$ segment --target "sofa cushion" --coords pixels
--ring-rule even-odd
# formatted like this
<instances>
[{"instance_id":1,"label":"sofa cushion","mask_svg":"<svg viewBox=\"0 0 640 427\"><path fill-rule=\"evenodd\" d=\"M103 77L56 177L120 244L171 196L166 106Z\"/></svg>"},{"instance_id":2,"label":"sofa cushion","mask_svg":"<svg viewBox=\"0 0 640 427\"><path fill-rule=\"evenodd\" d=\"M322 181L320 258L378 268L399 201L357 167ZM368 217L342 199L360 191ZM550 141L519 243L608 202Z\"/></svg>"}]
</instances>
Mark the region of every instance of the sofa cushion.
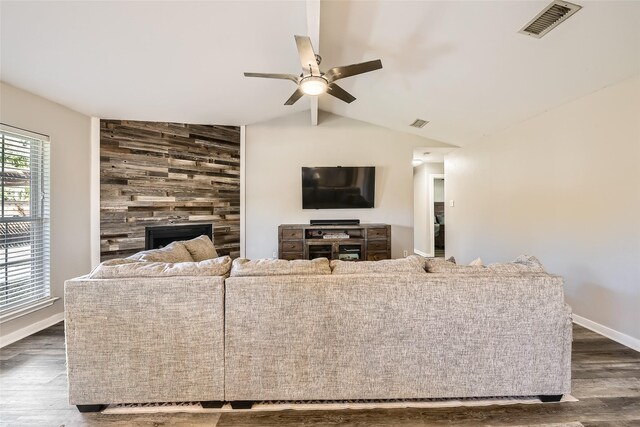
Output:
<instances>
[{"instance_id":1,"label":"sofa cushion","mask_svg":"<svg viewBox=\"0 0 640 427\"><path fill-rule=\"evenodd\" d=\"M182 242L193 259L193 261L197 262L218 257L218 255L213 243L210 238L206 235L202 235L196 238Z\"/></svg>"},{"instance_id":2,"label":"sofa cushion","mask_svg":"<svg viewBox=\"0 0 640 427\"><path fill-rule=\"evenodd\" d=\"M467 265L453 265L439 264L432 267L428 272L435 273L463 274L478 274L487 272L487 267L483 266Z\"/></svg>"},{"instance_id":3,"label":"sofa cushion","mask_svg":"<svg viewBox=\"0 0 640 427\"><path fill-rule=\"evenodd\" d=\"M545 272L544 268L539 260L535 256L527 255L520 255L515 260L510 263L494 263L487 266L492 272L509 273L531 272L536 273L541 272Z\"/></svg>"},{"instance_id":4,"label":"sofa cushion","mask_svg":"<svg viewBox=\"0 0 640 427\"><path fill-rule=\"evenodd\" d=\"M175 241L162 248L142 251L128 257L126 259L138 261L157 262L173 263L188 262L193 262L194 260L189 252L183 242Z\"/></svg>"},{"instance_id":5,"label":"sofa cushion","mask_svg":"<svg viewBox=\"0 0 640 427\"><path fill-rule=\"evenodd\" d=\"M358 274L403 273L425 273L425 258L416 255L412 255L405 258L374 261L361 261L357 262L349 261L332 260L330 264L332 270L332 274Z\"/></svg>"},{"instance_id":6,"label":"sofa cushion","mask_svg":"<svg viewBox=\"0 0 640 427\"><path fill-rule=\"evenodd\" d=\"M459 265L455 263L455 260L446 260L443 258L426 258L426 268L428 272L433 273L467 274L476 274L486 272L487 267L480 265Z\"/></svg>"},{"instance_id":7,"label":"sofa cushion","mask_svg":"<svg viewBox=\"0 0 640 427\"><path fill-rule=\"evenodd\" d=\"M226 256L216 258L197 262L182 262L174 263L138 261L129 259L119 259L109 260L102 263L92 271L89 277L91 279L109 279L139 277L158 277L181 276L223 276L229 273L231 266L231 258Z\"/></svg>"},{"instance_id":8,"label":"sofa cushion","mask_svg":"<svg viewBox=\"0 0 640 427\"><path fill-rule=\"evenodd\" d=\"M238 258L233 261L231 272L231 277L264 276L291 275L324 275L331 274L331 270L328 258L318 258L311 260L297 260L267 259L250 260L242 258Z\"/></svg>"},{"instance_id":9,"label":"sofa cushion","mask_svg":"<svg viewBox=\"0 0 640 427\"><path fill-rule=\"evenodd\" d=\"M536 257L528 255L521 255L510 263L494 263L486 266L478 265L478 260L473 260L471 265L458 265L453 262L439 258L427 258L426 263L428 272L437 273L466 274L499 274L504 273L508 274L515 273L541 273L546 272L540 262Z\"/></svg>"}]
</instances>

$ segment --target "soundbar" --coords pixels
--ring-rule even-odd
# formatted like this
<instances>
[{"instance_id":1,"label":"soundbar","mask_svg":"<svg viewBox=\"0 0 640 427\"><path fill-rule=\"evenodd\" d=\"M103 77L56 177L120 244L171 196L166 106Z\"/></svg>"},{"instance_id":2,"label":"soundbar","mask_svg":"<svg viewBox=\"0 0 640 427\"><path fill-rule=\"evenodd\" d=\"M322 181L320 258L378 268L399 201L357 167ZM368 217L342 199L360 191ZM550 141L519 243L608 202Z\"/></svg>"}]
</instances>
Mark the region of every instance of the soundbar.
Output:
<instances>
[{"instance_id":1,"label":"soundbar","mask_svg":"<svg viewBox=\"0 0 640 427\"><path fill-rule=\"evenodd\" d=\"M359 225L361 220L357 219L319 219L317 220L310 220L310 225Z\"/></svg>"}]
</instances>

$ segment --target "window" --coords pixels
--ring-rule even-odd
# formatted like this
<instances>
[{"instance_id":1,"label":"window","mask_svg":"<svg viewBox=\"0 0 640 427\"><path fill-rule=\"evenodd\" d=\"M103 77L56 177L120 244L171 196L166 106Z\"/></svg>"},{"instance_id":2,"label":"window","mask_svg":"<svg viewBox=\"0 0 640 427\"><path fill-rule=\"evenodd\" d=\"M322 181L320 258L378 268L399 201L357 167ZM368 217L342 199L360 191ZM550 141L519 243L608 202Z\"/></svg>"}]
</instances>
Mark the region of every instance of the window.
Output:
<instances>
[{"instance_id":1,"label":"window","mask_svg":"<svg viewBox=\"0 0 640 427\"><path fill-rule=\"evenodd\" d=\"M50 293L49 264L49 238L50 234L49 215L49 143L48 137L1 125L0 130L2 167L0 171L2 196L0 226L0 320L5 321L53 303Z\"/></svg>"}]
</instances>

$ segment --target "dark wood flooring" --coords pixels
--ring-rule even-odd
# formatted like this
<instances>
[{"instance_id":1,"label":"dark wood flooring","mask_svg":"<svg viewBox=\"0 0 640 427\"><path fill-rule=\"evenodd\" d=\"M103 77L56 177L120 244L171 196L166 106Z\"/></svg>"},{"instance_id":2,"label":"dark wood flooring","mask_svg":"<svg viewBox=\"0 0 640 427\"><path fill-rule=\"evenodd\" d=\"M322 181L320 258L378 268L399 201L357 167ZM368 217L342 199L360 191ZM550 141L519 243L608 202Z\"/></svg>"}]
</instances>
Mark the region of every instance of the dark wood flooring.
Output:
<instances>
[{"instance_id":1,"label":"dark wood flooring","mask_svg":"<svg viewBox=\"0 0 640 427\"><path fill-rule=\"evenodd\" d=\"M581 401L549 404L425 409L399 409L257 412L182 414L111 415L97 414L81 414L67 403L67 391L63 324L60 323L0 350L0 426L220 426L454 426L517 426L574 422L580 422L586 427L640 426L640 353L630 349L579 326L574 326L572 394Z\"/></svg>"}]
</instances>

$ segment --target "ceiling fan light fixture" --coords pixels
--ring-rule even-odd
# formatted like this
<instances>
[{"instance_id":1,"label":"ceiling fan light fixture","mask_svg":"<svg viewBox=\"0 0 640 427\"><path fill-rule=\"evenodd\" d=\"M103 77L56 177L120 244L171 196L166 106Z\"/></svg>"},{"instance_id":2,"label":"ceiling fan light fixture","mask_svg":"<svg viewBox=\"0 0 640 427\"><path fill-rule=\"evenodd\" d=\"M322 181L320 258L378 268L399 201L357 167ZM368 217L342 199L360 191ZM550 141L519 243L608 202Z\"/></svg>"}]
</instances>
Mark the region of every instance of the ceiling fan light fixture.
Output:
<instances>
[{"instance_id":1,"label":"ceiling fan light fixture","mask_svg":"<svg viewBox=\"0 0 640 427\"><path fill-rule=\"evenodd\" d=\"M300 83L300 88L302 92L308 95L316 96L322 94L326 92L328 87L328 82L324 77L316 76L307 76L309 77L304 77Z\"/></svg>"}]
</instances>

